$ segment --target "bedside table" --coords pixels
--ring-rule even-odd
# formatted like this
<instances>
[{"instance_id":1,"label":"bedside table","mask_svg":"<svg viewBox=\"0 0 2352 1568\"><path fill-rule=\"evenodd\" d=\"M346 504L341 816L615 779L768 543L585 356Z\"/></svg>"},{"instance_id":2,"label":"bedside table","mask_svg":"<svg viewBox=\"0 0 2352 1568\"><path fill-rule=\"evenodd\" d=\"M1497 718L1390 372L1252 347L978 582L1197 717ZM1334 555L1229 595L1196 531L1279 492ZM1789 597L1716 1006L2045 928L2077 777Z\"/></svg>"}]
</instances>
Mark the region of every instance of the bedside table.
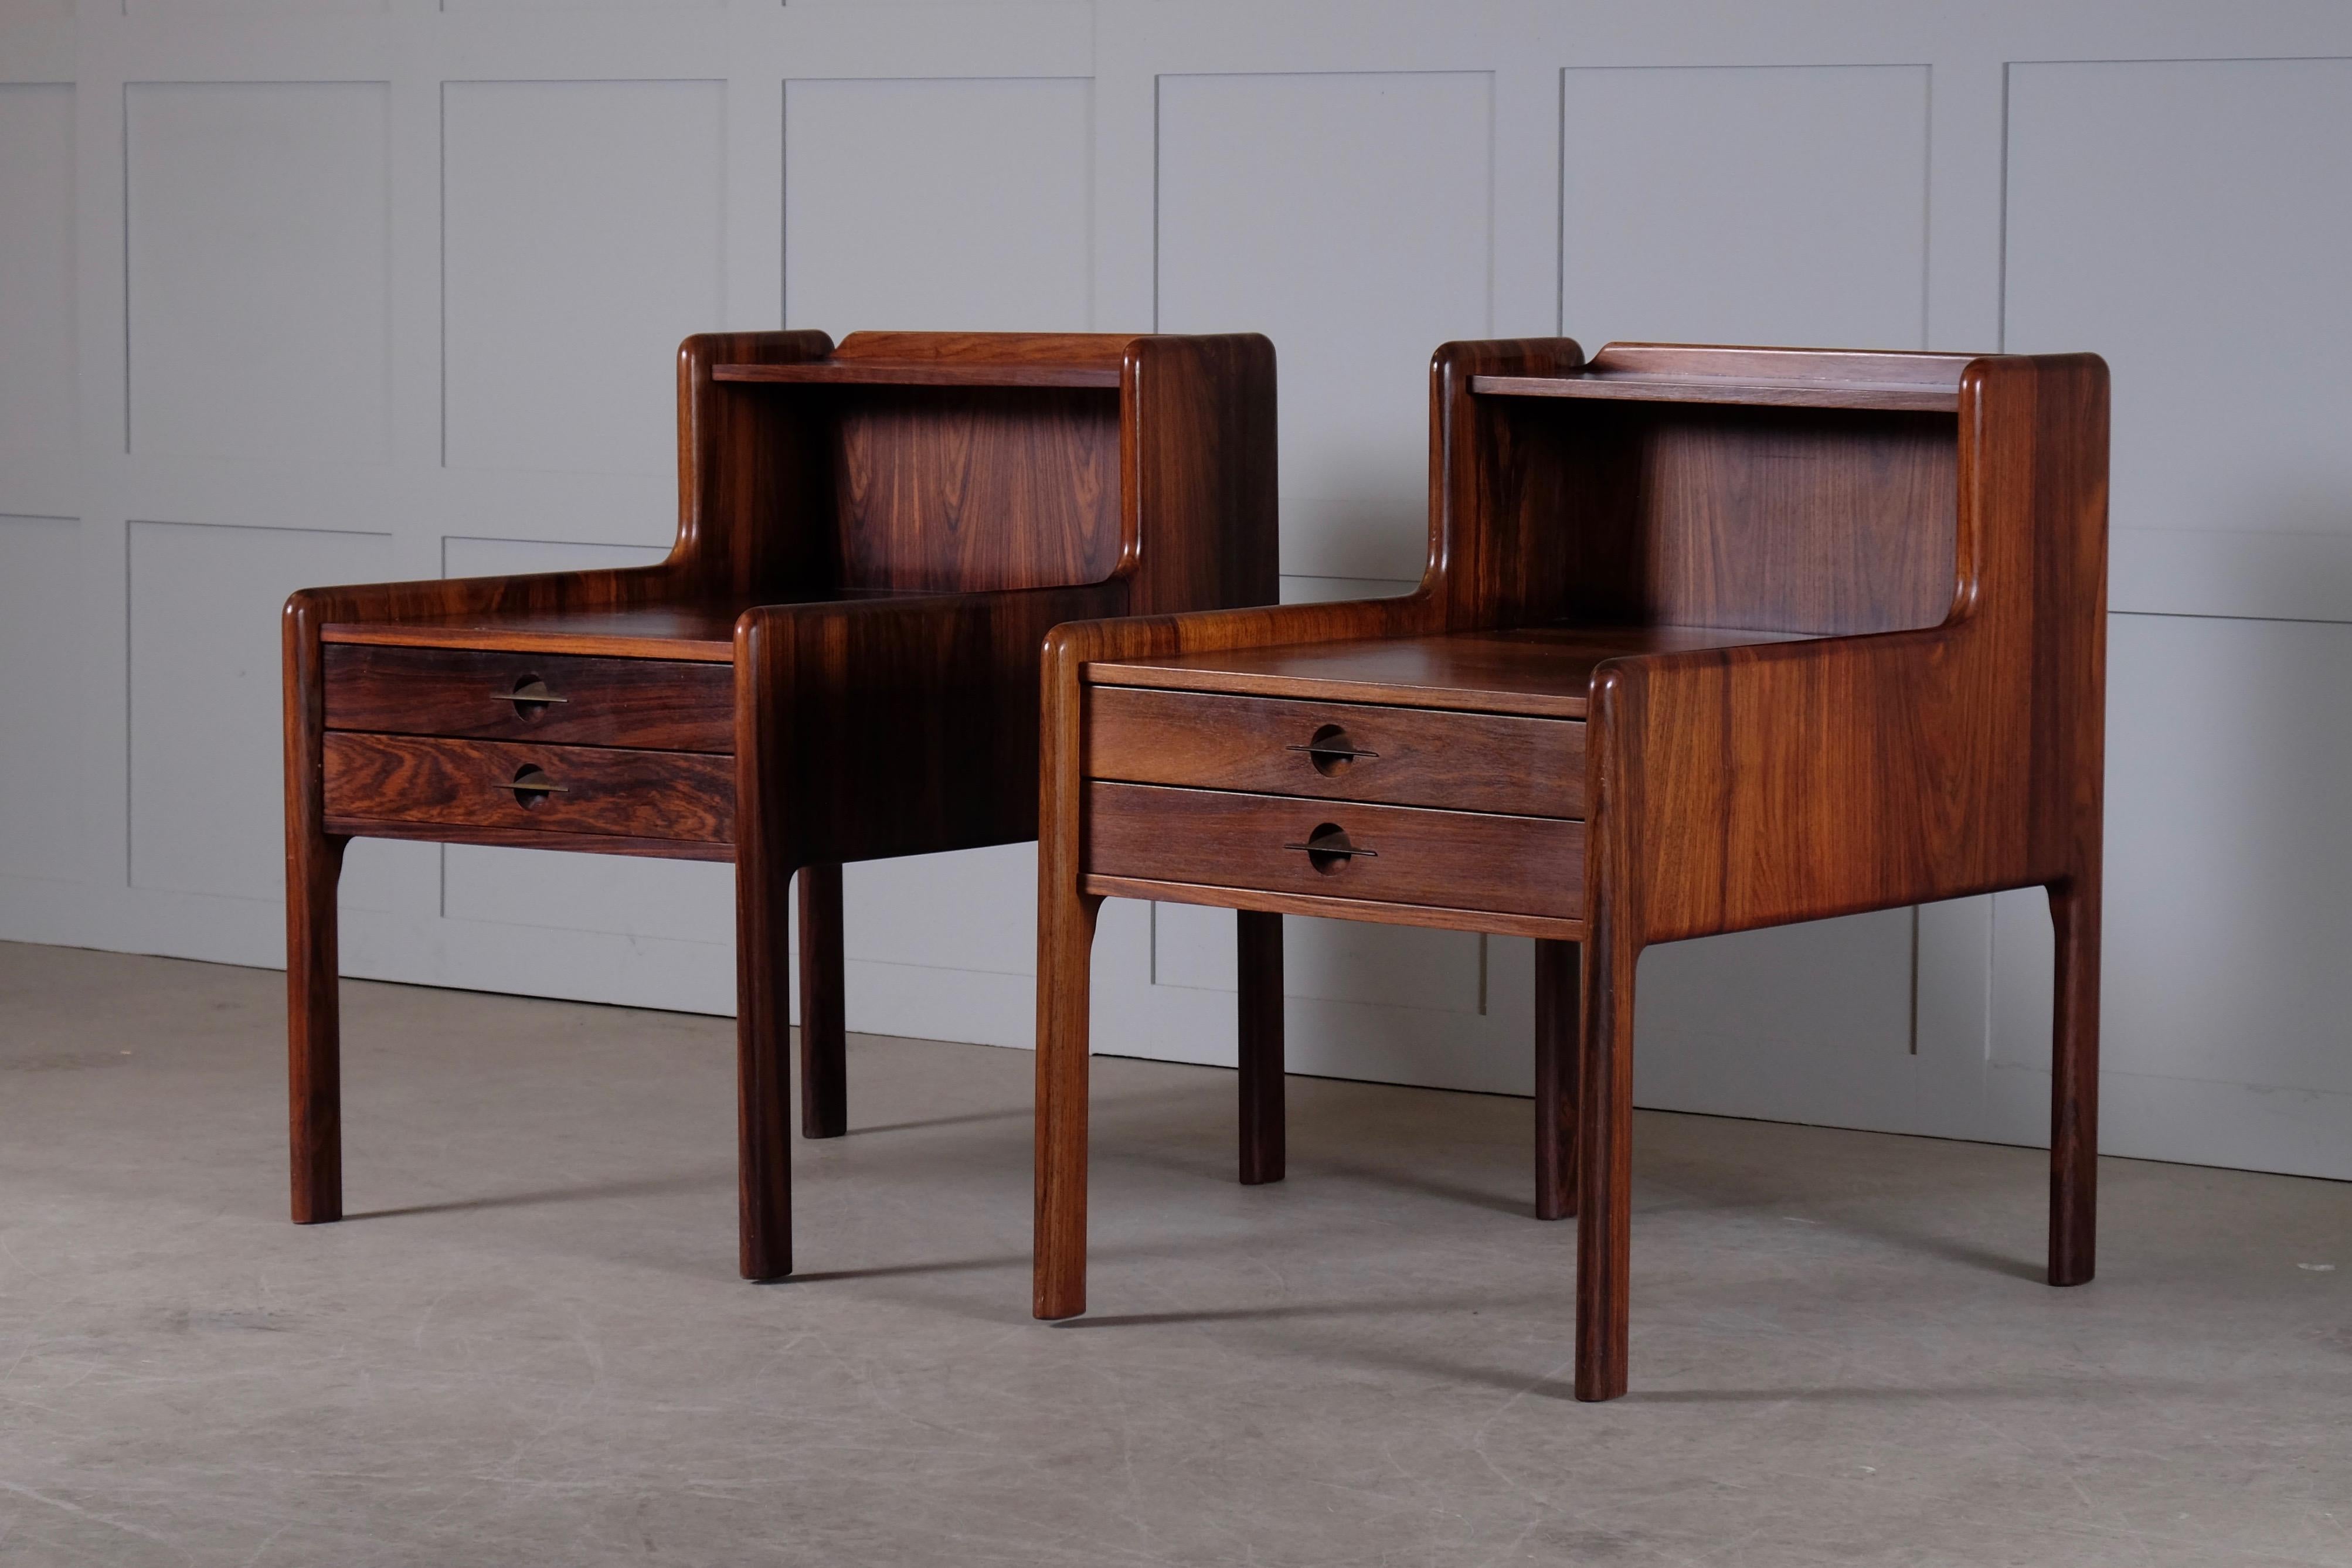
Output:
<instances>
[{"instance_id":1,"label":"bedside table","mask_svg":"<svg viewBox=\"0 0 2352 1568\"><path fill-rule=\"evenodd\" d=\"M1603 1400L1627 1388L1633 984L1641 950L1658 942L2023 886L2047 886L2059 932L2049 1279L2072 1285L2092 1275L2105 530L2106 374L2098 360L1612 346L1588 364L1571 341L1448 344L1433 361L1431 566L1413 596L1058 627L1047 649L1041 846L1035 1314L1055 1319L1084 1312L1089 943L1101 898L1123 896L1524 936L1538 941L1537 1212L1579 1218L1576 1395ZM1244 1080L1279 1072L1279 1043L1244 1040Z\"/></svg>"},{"instance_id":2,"label":"bedside table","mask_svg":"<svg viewBox=\"0 0 2352 1568\"><path fill-rule=\"evenodd\" d=\"M786 897L798 876L803 1135L835 1136L846 1130L841 864L1034 838L1039 650L1051 625L1076 618L1265 602L1275 597L1274 354L1265 338L981 334L785 332L693 337L678 356L681 519L669 559L647 569L328 589L296 593L284 615L292 1217L307 1224L342 1215L335 891L344 844L362 835L732 862L736 865L741 1272L755 1280L790 1273Z\"/></svg>"}]
</instances>

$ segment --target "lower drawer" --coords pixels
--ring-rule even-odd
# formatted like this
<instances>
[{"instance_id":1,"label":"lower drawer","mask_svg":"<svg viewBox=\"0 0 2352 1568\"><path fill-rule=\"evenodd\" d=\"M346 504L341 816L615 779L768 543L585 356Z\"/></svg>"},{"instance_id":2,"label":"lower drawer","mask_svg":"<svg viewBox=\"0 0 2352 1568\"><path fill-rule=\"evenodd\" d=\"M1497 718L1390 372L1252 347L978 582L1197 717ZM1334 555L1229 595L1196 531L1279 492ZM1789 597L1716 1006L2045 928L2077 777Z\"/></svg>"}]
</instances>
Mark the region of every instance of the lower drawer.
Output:
<instances>
[{"instance_id":1,"label":"lower drawer","mask_svg":"<svg viewBox=\"0 0 2352 1568\"><path fill-rule=\"evenodd\" d=\"M1575 919L1582 910L1584 823L1579 821L1310 800L1277 796L1090 780L1087 786L1084 831L1086 870L1094 874L1427 906Z\"/></svg>"},{"instance_id":2,"label":"lower drawer","mask_svg":"<svg viewBox=\"0 0 2352 1568\"><path fill-rule=\"evenodd\" d=\"M327 817L439 825L718 842L732 841L735 765L730 756L474 741L331 731L324 738L324 793Z\"/></svg>"}]
</instances>

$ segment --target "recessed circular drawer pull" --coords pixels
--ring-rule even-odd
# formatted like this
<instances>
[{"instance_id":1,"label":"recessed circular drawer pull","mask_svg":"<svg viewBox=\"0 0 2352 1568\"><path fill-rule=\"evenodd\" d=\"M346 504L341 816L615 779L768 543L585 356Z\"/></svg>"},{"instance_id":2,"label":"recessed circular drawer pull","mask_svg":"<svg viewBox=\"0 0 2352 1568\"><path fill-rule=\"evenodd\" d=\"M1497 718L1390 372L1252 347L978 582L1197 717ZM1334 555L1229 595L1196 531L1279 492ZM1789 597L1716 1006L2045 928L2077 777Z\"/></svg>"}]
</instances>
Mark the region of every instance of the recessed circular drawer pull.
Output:
<instances>
[{"instance_id":1,"label":"recessed circular drawer pull","mask_svg":"<svg viewBox=\"0 0 2352 1568\"><path fill-rule=\"evenodd\" d=\"M541 677L535 674L527 674L518 680L511 692L492 694L492 701L513 703L519 716L534 719L543 714L547 706L568 703L569 698L551 694Z\"/></svg>"},{"instance_id":2,"label":"recessed circular drawer pull","mask_svg":"<svg viewBox=\"0 0 2352 1568\"><path fill-rule=\"evenodd\" d=\"M567 787L556 783L541 769L534 765L526 765L517 772L508 788L511 789L518 804L528 810L539 809L550 794L568 792Z\"/></svg>"},{"instance_id":3,"label":"recessed circular drawer pull","mask_svg":"<svg viewBox=\"0 0 2352 1568\"><path fill-rule=\"evenodd\" d=\"M1284 844L1284 850L1307 853L1312 868L1323 874L1338 874L1352 858L1379 859L1378 852L1367 847L1353 844L1345 830L1336 823L1323 823L1314 829L1306 842Z\"/></svg>"},{"instance_id":4,"label":"recessed circular drawer pull","mask_svg":"<svg viewBox=\"0 0 2352 1568\"><path fill-rule=\"evenodd\" d=\"M1325 725L1318 729L1307 743L1290 745L1285 749L1306 754L1318 772L1330 776L1342 770L1356 759L1377 759L1379 752L1357 747L1343 728L1336 725Z\"/></svg>"}]
</instances>

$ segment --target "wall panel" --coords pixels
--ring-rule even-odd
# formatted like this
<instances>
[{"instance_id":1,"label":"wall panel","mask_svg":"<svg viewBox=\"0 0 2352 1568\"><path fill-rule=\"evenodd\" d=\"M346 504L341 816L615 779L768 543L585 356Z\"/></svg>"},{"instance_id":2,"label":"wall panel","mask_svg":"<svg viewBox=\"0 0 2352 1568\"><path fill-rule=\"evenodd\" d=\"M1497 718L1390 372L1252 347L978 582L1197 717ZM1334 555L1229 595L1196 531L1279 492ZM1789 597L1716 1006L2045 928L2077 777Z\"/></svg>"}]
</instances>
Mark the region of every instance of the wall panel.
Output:
<instances>
[{"instance_id":1,"label":"wall panel","mask_svg":"<svg viewBox=\"0 0 2352 1568\"><path fill-rule=\"evenodd\" d=\"M1281 377L1282 570L1295 575L1415 579L1424 547L1428 357L1440 341L1486 335L1491 323L1492 80L1484 71L1171 76L1159 86L1157 329L1173 332L1262 330L1276 340Z\"/></svg>"},{"instance_id":2,"label":"wall panel","mask_svg":"<svg viewBox=\"0 0 2352 1568\"><path fill-rule=\"evenodd\" d=\"M445 459L450 466L664 472L675 462L675 349L687 334L724 326L724 84L717 81L452 81L444 96Z\"/></svg>"},{"instance_id":3,"label":"wall panel","mask_svg":"<svg viewBox=\"0 0 2352 1568\"><path fill-rule=\"evenodd\" d=\"M78 449L75 258L74 88L64 84L0 84L0 507L31 510L65 503L72 497L71 467Z\"/></svg>"},{"instance_id":4,"label":"wall panel","mask_svg":"<svg viewBox=\"0 0 2352 1568\"><path fill-rule=\"evenodd\" d=\"M1086 330L1090 325L1091 84L1081 78L933 80L801 80L785 84L784 315L787 324L844 334L861 328L974 330Z\"/></svg>"},{"instance_id":5,"label":"wall panel","mask_svg":"<svg viewBox=\"0 0 2352 1568\"><path fill-rule=\"evenodd\" d=\"M2117 528L2195 536L2117 546L2131 570L2119 575L2118 609L2352 618L2352 309L2344 305L2344 264L2352 238L2352 59L2223 59L2020 65L2011 71L2005 317L2007 347L2023 352L2095 346L2115 371L2114 517Z\"/></svg>"},{"instance_id":6,"label":"wall panel","mask_svg":"<svg viewBox=\"0 0 2352 1568\"><path fill-rule=\"evenodd\" d=\"M129 709L130 878L136 888L264 900L282 898L284 878L281 611L286 597L303 587L389 577L390 540L382 534L138 521L131 524L127 551L131 622ZM347 856L341 894L346 906L409 910L429 906L436 852L427 845L362 841Z\"/></svg>"},{"instance_id":7,"label":"wall panel","mask_svg":"<svg viewBox=\"0 0 2352 1568\"><path fill-rule=\"evenodd\" d=\"M1563 74L1560 319L1590 350L1611 340L1916 349L1925 346L1929 70L1920 66L1572 69Z\"/></svg>"},{"instance_id":8,"label":"wall panel","mask_svg":"<svg viewBox=\"0 0 2352 1568\"><path fill-rule=\"evenodd\" d=\"M269 463L381 462L389 448L389 94L383 83L337 82L131 83L125 93L131 449L135 453L234 458Z\"/></svg>"},{"instance_id":9,"label":"wall panel","mask_svg":"<svg viewBox=\"0 0 2352 1568\"><path fill-rule=\"evenodd\" d=\"M277 611L304 583L653 559L672 535L674 347L689 331L797 325L1266 331L1279 350L1285 597L1394 592L1422 566L1428 353L1442 340L1493 333L1916 345L2100 350L2116 367L2115 601L2116 627L2106 1130L2116 1150L2352 1176L2343 988L2342 629L2352 622L2352 486L2343 378L2352 7L2137 6L2099 0L1778 7L1450 0L895 5L815 0L0 0L0 931L264 965L280 956ZM2047 918L2032 894L1659 949L1642 968L1643 1103L2035 1143L2046 1133ZM346 968L377 977L724 1011L733 1004L727 868L362 842L346 880ZM1297 1070L1525 1093L1529 1079L1529 944L1294 920L1286 1010ZM1034 852L1015 847L851 869L846 888L853 1025L1020 1045L1032 1036ZM1112 901L1097 947L1097 1047L1199 1062L1232 1060L1231 916Z\"/></svg>"}]
</instances>

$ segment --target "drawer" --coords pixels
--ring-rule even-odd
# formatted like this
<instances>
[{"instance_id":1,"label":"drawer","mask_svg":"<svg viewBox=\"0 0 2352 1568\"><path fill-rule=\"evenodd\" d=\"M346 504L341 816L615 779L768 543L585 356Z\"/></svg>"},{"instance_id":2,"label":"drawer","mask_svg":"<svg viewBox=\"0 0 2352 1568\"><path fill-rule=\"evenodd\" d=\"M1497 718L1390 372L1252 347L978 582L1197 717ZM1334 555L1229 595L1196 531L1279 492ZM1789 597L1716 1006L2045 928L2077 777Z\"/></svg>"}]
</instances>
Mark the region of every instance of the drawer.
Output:
<instances>
[{"instance_id":1,"label":"drawer","mask_svg":"<svg viewBox=\"0 0 2352 1568\"><path fill-rule=\"evenodd\" d=\"M1578 919L1582 906L1584 823L1570 820L1305 800L1277 796L1089 780L1085 803L1086 864L1094 874L1507 914Z\"/></svg>"},{"instance_id":2,"label":"drawer","mask_svg":"<svg viewBox=\"0 0 2352 1568\"><path fill-rule=\"evenodd\" d=\"M719 842L732 841L735 766L732 758L703 754L544 746L343 732L324 737L324 794L327 817L441 825Z\"/></svg>"},{"instance_id":3,"label":"drawer","mask_svg":"<svg viewBox=\"0 0 2352 1568\"><path fill-rule=\"evenodd\" d=\"M1571 817L1582 815L1585 725L1579 721L1096 685L1087 689L1085 772L1088 778L1532 816Z\"/></svg>"},{"instance_id":4,"label":"drawer","mask_svg":"<svg viewBox=\"0 0 2352 1568\"><path fill-rule=\"evenodd\" d=\"M330 729L719 753L733 751L733 666L721 664L330 643L323 647L325 725Z\"/></svg>"}]
</instances>

